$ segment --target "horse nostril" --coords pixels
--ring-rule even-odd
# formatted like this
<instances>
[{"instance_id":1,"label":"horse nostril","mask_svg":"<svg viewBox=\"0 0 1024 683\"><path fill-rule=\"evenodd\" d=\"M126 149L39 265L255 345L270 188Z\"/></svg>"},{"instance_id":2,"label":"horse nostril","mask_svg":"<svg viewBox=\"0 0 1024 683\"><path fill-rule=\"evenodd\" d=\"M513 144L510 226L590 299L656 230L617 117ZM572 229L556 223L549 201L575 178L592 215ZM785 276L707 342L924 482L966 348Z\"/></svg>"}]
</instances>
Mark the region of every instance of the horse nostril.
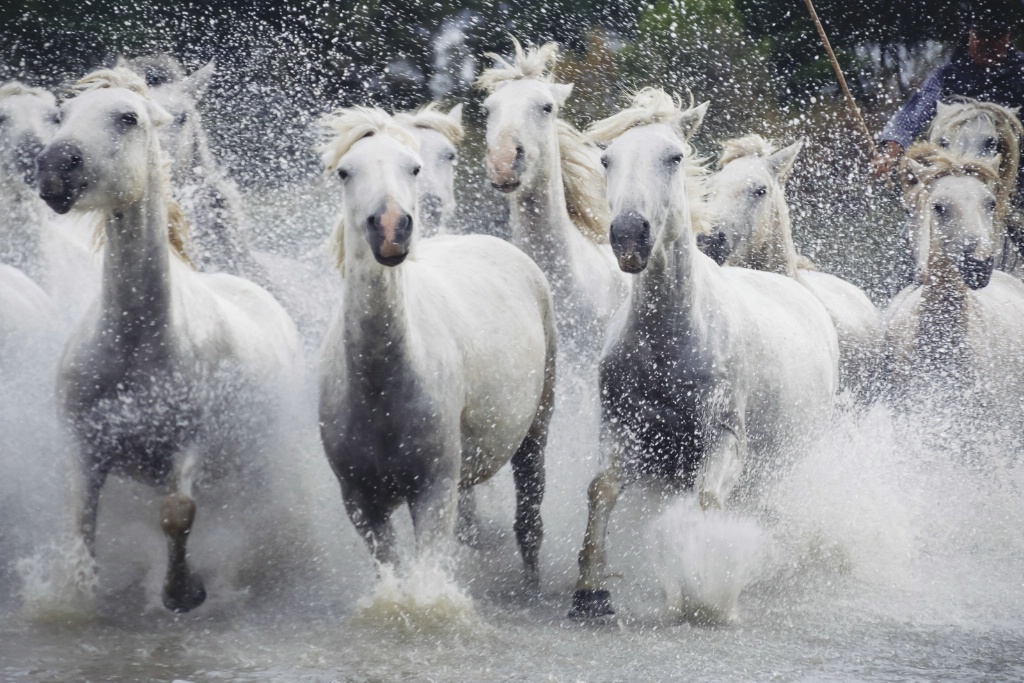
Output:
<instances>
[{"instance_id":1,"label":"horse nostril","mask_svg":"<svg viewBox=\"0 0 1024 683\"><path fill-rule=\"evenodd\" d=\"M82 156L75 154L68 156L62 166L62 171L71 171L81 166L83 162Z\"/></svg>"},{"instance_id":2,"label":"horse nostril","mask_svg":"<svg viewBox=\"0 0 1024 683\"><path fill-rule=\"evenodd\" d=\"M525 148L521 145L516 145L516 156L517 160L522 160L525 156Z\"/></svg>"}]
</instances>

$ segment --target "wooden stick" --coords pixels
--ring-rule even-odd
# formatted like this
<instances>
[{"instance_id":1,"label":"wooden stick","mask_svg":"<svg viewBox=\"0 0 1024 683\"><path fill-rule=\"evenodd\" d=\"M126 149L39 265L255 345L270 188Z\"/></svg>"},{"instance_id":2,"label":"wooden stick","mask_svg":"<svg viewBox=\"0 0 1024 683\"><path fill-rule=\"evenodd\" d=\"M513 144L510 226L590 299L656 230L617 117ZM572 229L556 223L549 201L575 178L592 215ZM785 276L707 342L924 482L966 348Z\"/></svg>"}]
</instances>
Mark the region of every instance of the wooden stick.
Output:
<instances>
[{"instance_id":1,"label":"wooden stick","mask_svg":"<svg viewBox=\"0 0 1024 683\"><path fill-rule=\"evenodd\" d=\"M861 128L874 156L880 156L879 151L872 135L850 91L840 66L817 14L811 0L804 0L812 19L823 42L838 80L847 100L848 104Z\"/></svg>"}]
</instances>

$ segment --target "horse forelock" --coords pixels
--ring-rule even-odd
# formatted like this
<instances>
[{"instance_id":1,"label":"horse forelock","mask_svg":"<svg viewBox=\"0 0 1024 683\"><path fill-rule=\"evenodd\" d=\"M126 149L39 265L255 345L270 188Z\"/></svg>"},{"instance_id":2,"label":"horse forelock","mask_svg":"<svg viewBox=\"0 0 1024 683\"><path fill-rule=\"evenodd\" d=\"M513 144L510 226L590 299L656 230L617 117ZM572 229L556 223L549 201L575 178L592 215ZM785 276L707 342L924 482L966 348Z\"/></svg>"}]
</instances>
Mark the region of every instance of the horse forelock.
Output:
<instances>
[{"instance_id":1,"label":"horse forelock","mask_svg":"<svg viewBox=\"0 0 1024 683\"><path fill-rule=\"evenodd\" d=\"M12 80L0 84L0 99L18 96L32 96L37 97L51 101L54 101L54 97L49 91L42 88L32 87L26 85L16 80Z\"/></svg>"},{"instance_id":2,"label":"horse forelock","mask_svg":"<svg viewBox=\"0 0 1024 683\"><path fill-rule=\"evenodd\" d=\"M414 112L403 112L395 115L395 121L401 125L416 128L434 131L444 136L453 144L459 144L465 137L465 129L459 122L437 109L437 103L431 103Z\"/></svg>"},{"instance_id":3,"label":"horse forelock","mask_svg":"<svg viewBox=\"0 0 1024 683\"><path fill-rule=\"evenodd\" d=\"M975 177L989 185L996 185L1000 179L999 170L992 164L980 160L960 158L950 154L935 144L928 142L919 142L912 146L901 161L901 176L905 192L912 193L914 185L919 183L921 188L930 185L940 178L949 176L964 177ZM917 162L917 170L910 169L909 161ZM914 177L915 183L909 183L910 176Z\"/></svg>"},{"instance_id":4,"label":"horse forelock","mask_svg":"<svg viewBox=\"0 0 1024 683\"><path fill-rule=\"evenodd\" d=\"M99 69L88 74L74 84L70 89L77 94L80 94L100 89L123 88L135 93L151 101L152 97L149 87L140 75L128 68L119 66L111 69Z\"/></svg>"},{"instance_id":5,"label":"horse forelock","mask_svg":"<svg viewBox=\"0 0 1024 683\"><path fill-rule=\"evenodd\" d=\"M327 140L320 148L323 163L328 173L336 170L341 160L350 150L354 144L363 138L378 134L385 135L418 152L419 146L415 137L398 123L396 119L380 108L356 106L351 108L338 110L322 117L320 122L327 134Z\"/></svg>"},{"instance_id":6,"label":"horse forelock","mask_svg":"<svg viewBox=\"0 0 1024 683\"><path fill-rule=\"evenodd\" d=\"M497 65L486 70L476 79L475 86L491 94L502 83L515 80L532 79L548 83L553 82L554 77L553 73L558 61L558 43L551 42L538 46L530 45L525 50L515 37L511 37L516 52L511 62L496 53L486 53L486 57L493 59Z\"/></svg>"},{"instance_id":7,"label":"horse forelock","mask_svg":"<svg viewBox=\"0 0 1024 683\"><path fill-rule=\"evenodd\" d=\"M729 139L722 143L722 152L717 162L717 169L721 169L734 160L746 157L767 157L777 151L769 141L760 135L756 134L752 134L739 138Z\"/></svg>"}]
</instances>

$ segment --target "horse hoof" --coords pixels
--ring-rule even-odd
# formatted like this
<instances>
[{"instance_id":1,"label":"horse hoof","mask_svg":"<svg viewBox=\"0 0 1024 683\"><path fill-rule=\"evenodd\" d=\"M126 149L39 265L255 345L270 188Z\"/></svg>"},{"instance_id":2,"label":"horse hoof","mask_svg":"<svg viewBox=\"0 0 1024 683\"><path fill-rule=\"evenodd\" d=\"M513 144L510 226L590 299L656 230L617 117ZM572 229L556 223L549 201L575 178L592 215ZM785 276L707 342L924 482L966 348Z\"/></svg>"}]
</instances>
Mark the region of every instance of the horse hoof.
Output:
<instances>
[{"instance_id":1,"label":"horse hoof","mask_svg":"<svg viewBox=\"0 0 1024 683\"><path fill-rule=\"evenodd\" d=\"M567 616L572 619L592 619L614 615L615 613L610 601L610 591L601 589L590 590L586 589L579 589L574 592L572 599L572 606Z\"/></svg>"},{"instance_id":2,"label":"horse hoof","mask_svg":"<svg viewBox=\"0 0 1024 683\"><path fill-rule=\"evenodd\" d=\"M176 613L185 613L197 608L204 603L207 596L202 580L193 575L187 585L175 587L165 586L162 598L164 606L169 610Z\"/></svg>"}]
</instances>

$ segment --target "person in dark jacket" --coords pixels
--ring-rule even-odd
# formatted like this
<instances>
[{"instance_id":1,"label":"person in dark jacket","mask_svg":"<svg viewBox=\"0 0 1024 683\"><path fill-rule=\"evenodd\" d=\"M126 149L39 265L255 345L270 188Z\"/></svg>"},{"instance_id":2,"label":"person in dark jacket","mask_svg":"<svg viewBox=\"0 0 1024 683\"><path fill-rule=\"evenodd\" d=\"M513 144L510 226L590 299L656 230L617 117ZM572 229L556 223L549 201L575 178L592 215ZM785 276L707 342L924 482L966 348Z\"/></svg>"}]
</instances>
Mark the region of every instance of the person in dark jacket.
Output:
<instances>
[{"instance_id":1,"label":"person in dark jacket","mask_svg":"<svg viewBox=\"0 0 1024 683\"><path fill-rule=\"evenodd\" d=\"M926 79L918 90L890 120L879 137L883 148L873 161L873 172L876 178L886 178L895 167L904 151L925 129L935 115L938 101L946 101L955 96L963 96L1011 107L1024 107L1024 53L1012 48L1011 22L1017 21L1016 17L997 16L995 12L976 14L971 24L967 44L957 49L949 62L936 70Z\"/></svg>"}]
</instances>

